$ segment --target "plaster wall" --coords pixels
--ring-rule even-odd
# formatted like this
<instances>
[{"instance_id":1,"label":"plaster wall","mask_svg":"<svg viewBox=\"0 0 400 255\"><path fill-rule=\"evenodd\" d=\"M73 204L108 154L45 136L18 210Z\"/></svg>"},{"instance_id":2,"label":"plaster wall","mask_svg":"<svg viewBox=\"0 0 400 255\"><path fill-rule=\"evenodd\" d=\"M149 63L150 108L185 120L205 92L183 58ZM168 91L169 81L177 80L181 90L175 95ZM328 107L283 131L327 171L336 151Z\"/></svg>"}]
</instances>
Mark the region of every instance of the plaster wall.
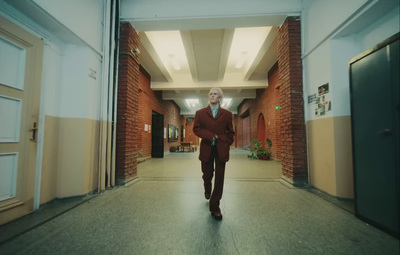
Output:
<instances>
[{"instance_id":1,"label":"plaster wall","mask_svg":"<svg viewBox=\"0 0 400 255\"><path fill-rule=\"evenodd\" d=\"M79 0L70 0L66 1L60 0L32 0L44 10L55 18L89 45L99 52L103 51L102 45L103 17L104 13L103 6L104 1L92 0L87 0L83 1Z\"/></svg>"},{"instance_id":2,"label":"plaster wall","mask_svg":"<svg viewBox=\"0 0 400 255\"><path fill-rule=\"evenodd\" d=\"M365 51L400 31L399 26L399 4L393 8L389 5L394 1L341 1L333 3L326 1L305 1L303 17L303 71L305 116L306 120L309 158L309 171L311 185L334 196L349 198L353 198L353 176L351 146L351 133L350 98L348 66L350 60ZM329 84L329 93L319 94L319 86ZM324 115L319 111L318 99L323 106L331 104L331 109L325 108ZM318 100L313 101L313 94ZM380 17L375 19L376 14Z\"/></svg>"}]
</instances>

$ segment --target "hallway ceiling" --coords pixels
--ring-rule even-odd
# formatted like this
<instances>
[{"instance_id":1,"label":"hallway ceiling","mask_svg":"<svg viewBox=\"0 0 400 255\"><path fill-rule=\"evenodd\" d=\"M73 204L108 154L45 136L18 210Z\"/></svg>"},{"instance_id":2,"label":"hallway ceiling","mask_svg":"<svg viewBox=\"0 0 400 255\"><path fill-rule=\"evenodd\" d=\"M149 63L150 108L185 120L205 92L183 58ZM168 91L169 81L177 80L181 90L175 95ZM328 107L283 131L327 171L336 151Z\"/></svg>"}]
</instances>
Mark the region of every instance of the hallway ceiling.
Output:
<instances>
[{"instance_id":1,"label":"hallway ceiling","mask_svg":"<svg viewBox=\"0 0 400 255\"><path fill-rule=\"evenodd\" d=\"M215 1L211 0L199 1L175 0L162 1L156 0L120 0L120 22L129 22L141 36L140 57L140 63L151 76L151 88L156 91L162 91L163 100L173 100L180 107L182 116L194 116L196 110L209 104L207 95L210 88L219 87L223 89L225 98L232 98L227 108L236 114L239 104L245 99L252 99L256 97L256 89L264 89L268 86L267 75L268 70L277 62L277 29L288 16L299 16L301 11L301 0L263 0L235 1L227 0ZM30 18L64 41L76 44L82 44L83 40L79 38L66 27L48 14L44 15L37 2L54 3L50 0L7 0L8 3L24 13ZM198 104L193 102L187 103L184 99L198 99Z\"/></svg>"},{"instance_id":2,"label":"hallway ceiling","mask_svg":"<svg viewBox=\"0 0 400 255\"><path fill-rule=\"evenodd\" d=\"M237 114L237 108L244 99L254 99L256 95L256 89L265 89L268 85L267 75L268 71L277 61L277 34L278 26L286 19L285 15L276 16L244 18L230 18L228 23L225 19L215 20L215 24L209 24L209 21L189 20L178 23L172 21L158 22L148 22L128 19L132 25L140 34L141 39L140 54L140 63L151 76L151 89L162 91L163 100L173 100L180 107L182 116L194 116L196 110L209 104L207 95L210 88L219 87L223 89L224 97L231 99L230 103L224 107ZM199 103L187 103L184 99L197 99Z\"/></svg>"},{"instance_id":3,"label":"hallway ceiling","mask_svg":"<svg viewBox=\"0 0 400 255\"><path fill-rule=\"evenodd\" d=\"M151 75L151 89L162 91L163 98L167 100L174 100L181 109L181 114L187 116L193 116L197 109L208 105L207 95L210 88L219 87L223 89L225 98L232 98L229 110L236 114L239 104L245 99L251 99L256 97L256 89L264 89L268 86L267 75L268 70L277 62L277 29L289 15L299 17L302 9L302 0L253 0L243 1L221 0L205 0L201 1L189 0L170 0L166 1L154 0L121 0L120 21L129 23L141 34L140 61L142 65ZM199 99L201 105L191 108L185 103L185 99Z\"/></svg>"},{"instance_id":4,"label":"hallway ceiling","mask_svg":"<svg viewBox=\"0 0 400 255\"><path fill-rule=\"evenodd\" d=\"M175 101L180 108L182 115L191 116L200 108L208 105L207 95L210 88L219 86L223 89L225 98L231 98L230 104L224 106L236 114L238 105L246 98L256 98L255 89L265 89L268 85L267 72L277 60L276 36L277 32L277 27L243 27L245 28L225 29L191 30L153 31L141 32L140 63L151 75L151 89L156 90L162 90L163 99ZM198 99L200 104L188 104L184 99Z\"/></svg>"}]
</instances>

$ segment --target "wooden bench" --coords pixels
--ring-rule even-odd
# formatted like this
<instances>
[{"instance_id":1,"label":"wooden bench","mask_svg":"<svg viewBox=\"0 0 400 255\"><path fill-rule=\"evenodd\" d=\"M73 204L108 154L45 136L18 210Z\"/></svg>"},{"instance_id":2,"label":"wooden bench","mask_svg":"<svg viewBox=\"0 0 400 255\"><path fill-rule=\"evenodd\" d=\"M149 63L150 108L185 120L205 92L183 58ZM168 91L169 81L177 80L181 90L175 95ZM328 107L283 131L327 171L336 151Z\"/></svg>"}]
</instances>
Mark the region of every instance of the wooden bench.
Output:
<instances>
[{"instance_id":1,"label":"wooden bench","mask_svg":"<svg viewBox=\"0 0 400 255\"><path fill-rule=\"evenodd\" d=\"M180 149L181 152L186 152L184 151L190 152L194 152L194 149L192 145L192 142L181 142Z\"/></svg>"}]
</instances>

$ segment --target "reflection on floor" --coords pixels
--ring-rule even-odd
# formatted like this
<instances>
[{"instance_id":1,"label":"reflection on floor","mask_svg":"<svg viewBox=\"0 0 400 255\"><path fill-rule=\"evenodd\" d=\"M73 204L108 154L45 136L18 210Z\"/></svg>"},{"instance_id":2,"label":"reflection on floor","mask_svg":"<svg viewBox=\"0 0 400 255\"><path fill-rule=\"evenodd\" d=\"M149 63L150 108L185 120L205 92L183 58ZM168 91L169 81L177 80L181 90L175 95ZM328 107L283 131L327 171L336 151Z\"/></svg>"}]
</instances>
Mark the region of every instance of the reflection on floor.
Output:
<instances>
[{"instance_id":1,"label":"reflection on floor","mask_svg":"<svg viewBox=\"0 0 400 255\"><path fill-rule=\"evenodd\" d=\"M224 195L220 205L225 218L220 222L213 220L208 211L208 203L204 198L201 178L200 163L197 159L198 153L166 153L165 159L149 159L138 165L139 181L127 186L114 188L83 202L78 206L46 221L38 226L3 242L0 248L0 254L194 254L398 254L399 250L398 240L390 236L358 219L351 213L351 206L338 206L340 202L331 197L322 199L322 192L290 188L280 182L280 162L247 159L248 151L234 150L227 165ZM16 227L22 219L0 227L0 236L3 236Z\"/></svg>"}]
</instances>

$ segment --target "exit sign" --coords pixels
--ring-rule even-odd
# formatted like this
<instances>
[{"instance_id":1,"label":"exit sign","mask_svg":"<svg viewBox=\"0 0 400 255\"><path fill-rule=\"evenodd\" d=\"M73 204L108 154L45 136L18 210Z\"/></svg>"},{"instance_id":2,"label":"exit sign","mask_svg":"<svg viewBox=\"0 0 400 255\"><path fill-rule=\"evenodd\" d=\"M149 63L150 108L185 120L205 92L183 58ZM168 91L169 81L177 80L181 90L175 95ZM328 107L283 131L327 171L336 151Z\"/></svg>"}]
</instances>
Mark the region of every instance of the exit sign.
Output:
<instances>
[{"instance_id":1,"label":"exit sign","mask_svg":"<svg viewBox=\"0 0 400 255\"><path fill-rule=\"evenodd\" d=\"M279 106L275 106L275 110L280 110L282 108Z\"/></svg>"}]
</instances>

